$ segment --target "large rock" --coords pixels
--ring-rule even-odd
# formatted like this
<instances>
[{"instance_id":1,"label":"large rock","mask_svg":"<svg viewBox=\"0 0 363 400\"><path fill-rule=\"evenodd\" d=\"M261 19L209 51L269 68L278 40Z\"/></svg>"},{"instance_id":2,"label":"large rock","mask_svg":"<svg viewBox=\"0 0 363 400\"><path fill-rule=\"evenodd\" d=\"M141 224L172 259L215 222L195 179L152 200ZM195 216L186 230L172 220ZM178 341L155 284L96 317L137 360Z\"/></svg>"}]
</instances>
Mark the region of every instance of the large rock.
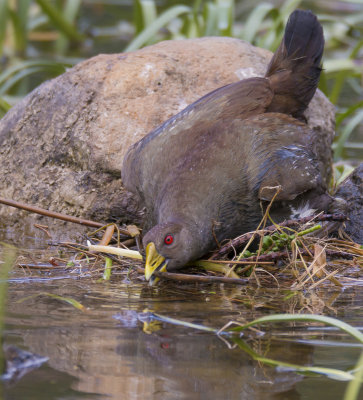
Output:
<instances>
[{"instance_id":1,"label":"large rock","mask_svg":"<svg viewBox=\"0 0 363 400\"><path fill-rule=\"evenodd\" d=\"M109 55L100 55L79 64L62 75L41 85L8 112L0 122L0 192L2 197L33 204L56 211L101 221L140 221L141 214L131 196L122 187L120 173L123 157L129 146L167 119L203 95L221 86L247 77L263 75L272 53L258 48L237 39L226 38L205 38L181 41L166 41L132 53ZM316 133L316 145L326 166L326 179L330 176L331 144L334 133L334 108L319 90L311 103L306 115L309 124ZM26 213L0 204L0 219L7 224L15 223Z\"/></svg>"}]
</instances>

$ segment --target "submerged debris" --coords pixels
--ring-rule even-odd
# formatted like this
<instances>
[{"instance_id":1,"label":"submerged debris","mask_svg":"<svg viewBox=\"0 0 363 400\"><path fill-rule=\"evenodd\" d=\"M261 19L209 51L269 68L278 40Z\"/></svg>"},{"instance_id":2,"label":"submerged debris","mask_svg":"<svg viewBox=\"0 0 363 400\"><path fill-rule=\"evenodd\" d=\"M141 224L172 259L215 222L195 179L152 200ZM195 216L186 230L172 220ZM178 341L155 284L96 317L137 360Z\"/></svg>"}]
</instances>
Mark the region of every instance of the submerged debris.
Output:
<instances>
[{"instance_id":1,"label":"submerged debris","mask_svg":"<svg viewBox=\"0 0 363 400\"><path fill-rule=\"evenodd\" d=\"M17 347L13 345L4 345L3 348L5 360L5 373L0 376L1 380L9 382L13 382L18 380L26 374L35 369L40 367L44 363L48 361L48 357L44 357L24 350Z\"/></svg>"}]
</instances>

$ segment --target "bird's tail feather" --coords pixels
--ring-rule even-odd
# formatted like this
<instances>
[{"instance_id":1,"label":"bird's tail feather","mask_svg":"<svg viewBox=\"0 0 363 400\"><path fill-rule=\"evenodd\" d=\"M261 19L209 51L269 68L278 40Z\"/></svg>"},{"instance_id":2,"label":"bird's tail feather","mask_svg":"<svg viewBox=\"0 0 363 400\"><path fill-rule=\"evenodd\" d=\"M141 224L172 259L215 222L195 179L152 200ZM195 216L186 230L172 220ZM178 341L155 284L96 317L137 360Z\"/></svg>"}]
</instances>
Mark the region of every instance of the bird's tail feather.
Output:
<instances>
[{"instance_id":1,"label":"bird's tail feather","mask_svg":"<svg viewBox=\"0 0 363 400\"><path fill-rule=\"evenodd\" d=\"M316 90L318 84L321 71L321 60L324 48L324 39L322 27L314 14L309 11L295 10L290 16L285 29L285 33L281 43L270 62L266 75L270 82L275 94L274 98L268 110L272 112L280 112L292 115L297 118L301 117L308 105Z\"/></svg>"}]
</instances>

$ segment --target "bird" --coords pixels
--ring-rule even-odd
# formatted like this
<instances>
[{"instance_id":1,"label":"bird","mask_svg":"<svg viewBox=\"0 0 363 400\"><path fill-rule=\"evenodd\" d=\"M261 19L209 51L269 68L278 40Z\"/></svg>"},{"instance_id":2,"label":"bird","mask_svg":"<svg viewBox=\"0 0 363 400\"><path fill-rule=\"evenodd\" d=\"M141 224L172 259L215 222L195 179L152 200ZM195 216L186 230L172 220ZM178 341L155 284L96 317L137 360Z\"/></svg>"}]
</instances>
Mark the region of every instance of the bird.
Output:
<instances>
[{"instance_id":1,"label":"bird","mask_svg":"<svg viewBox=\"0 0 363 400\"><path fill-rule=\"evenodd\" d=\"M329 208L331 201L321 172L323 168L314 149L314 132L307 126L304 113L317 88L322 67L321 63L324 47L323 29L316 16L311 11L296 9L289 17L281 43L271 59L264 77L252 77L219 88L205 95L165 122L129 148L124 158L122 168L122 181L125 188L136 195L139 201L146 209L143 244L146 251L145 264L145 277L151 285L156 282L155 271L174 271L201 257L217 247L219 243L255 229L262 218L261 204L274 200L271 215L281 221L300 207L322 210Z\"/></svg>"}]
</instances>

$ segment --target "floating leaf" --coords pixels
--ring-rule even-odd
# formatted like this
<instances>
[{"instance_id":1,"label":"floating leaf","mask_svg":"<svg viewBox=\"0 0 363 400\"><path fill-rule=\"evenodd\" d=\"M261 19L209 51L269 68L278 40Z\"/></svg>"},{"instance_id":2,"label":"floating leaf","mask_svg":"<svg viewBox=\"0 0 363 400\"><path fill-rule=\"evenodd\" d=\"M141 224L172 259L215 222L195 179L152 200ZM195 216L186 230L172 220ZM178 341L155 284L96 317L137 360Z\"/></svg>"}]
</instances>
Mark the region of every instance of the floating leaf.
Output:
<instances>
[{"instance_id":1,"label":"floating leaf","mask_svg":"<svg viewBox=\"0 0 363 400\"><path fill-rule=\"evenodd\" d=\"M45 292L41 292L34 295L28 296L17 301L15 302L18 303L22 303L30 299L40 296L45 296L53 298L67 303L71 305L77 309L84 312L86 309L81 303L74 299L67 297L60 296L52 293Z\"/></svg>"}]
</instances>

